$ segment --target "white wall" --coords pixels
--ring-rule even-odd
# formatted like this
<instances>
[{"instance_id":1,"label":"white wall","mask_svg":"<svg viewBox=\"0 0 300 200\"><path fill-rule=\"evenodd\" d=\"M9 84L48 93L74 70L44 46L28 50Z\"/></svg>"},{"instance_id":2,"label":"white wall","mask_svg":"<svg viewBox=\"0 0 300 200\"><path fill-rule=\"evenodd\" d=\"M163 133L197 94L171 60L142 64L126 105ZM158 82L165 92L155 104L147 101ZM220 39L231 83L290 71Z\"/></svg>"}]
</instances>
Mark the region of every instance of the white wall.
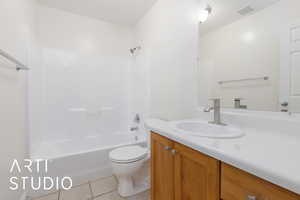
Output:
<instances>
[{"instance_id":1,"label":"white wall","mask_svg":"<svg viewBox=\"0 0 300 200\"><path fill-rule=\"evenodd\" d=\"M11 70L15 67L12 63L6 61L4 58L0 58L0 90L1 94L0 107L0 132L1 130L0 145L1 148L0 155L1 160L0 165L0 199L11 200L16 200L20 199L22 195L22 191L9 191L9 179L12 175L8 172L13 159L23 160L28 154L26 140L27 135L26 130L26 76L27 72ZM31 67L34 67L34 61L32 56L34 53L35 42L34 29L35 5L35 1L31 0L0 0L0 23L1 27L0 48L8 52Z\"/></svg>"},{"instance_id":2,"label":"white wall","mask_svg":"<svg viewBox=\"0 0 300 200\"><path fill-rule=\"evenodd\" d=\"M41 48L41 54L42 60L40 68L33 73L31 82L32 90L30 94L31 106L31 139L34 147L42 142L51 141L68 140L77 137L93 136L100 134L110 134L117 131L128 131L128 125L129 74L130 56L129 49L131 46L131 31L129 28L77 15L56 9L39 6L39 40Z\"/></svg>"},{"instance_id":3,"label":"white wall","mask_svg":"<svg viewBox=\"0 0 300 200\"><path fill-rule=\"evenodd\" d=\"M197 16L200 4L198 0L159 0L138 23L134 28L136 45L142 46L142 50L137 55L133 73L136 81L134 85L135 97L135 105L137 105L137 112L145 112L146 116L163 118L168 119L180 119L190 117L195 110L197 105L196 84L197 47L198 31L198 21Z\"/></svg>"},{"instance_id":4,"label":"white wall","mask_svg":"<svg viewBox=\"0 0 300 200\"><path fill-rule=\"evenodd\" d=\"M256 110L264 110L277 111L279 107L279 83L280 55L281 47L280 45L282 33L286 27L285 25L291 23L300 18L300 2L293 0L283 0L275 4L250 16L241 19L229 25L225 26L205 35L200 38L200 58L199 81L199 105L204 107L207 103L207 99L213 97L221 97L223 101L223 106L229 107L233 107L233 98L244 98L242 104L247 104L249 109ZM257 77L270 76L270 81L256 81L228 84L220 86L217 82L221 80L231 80Z\"/></svg>"}]
</instances>

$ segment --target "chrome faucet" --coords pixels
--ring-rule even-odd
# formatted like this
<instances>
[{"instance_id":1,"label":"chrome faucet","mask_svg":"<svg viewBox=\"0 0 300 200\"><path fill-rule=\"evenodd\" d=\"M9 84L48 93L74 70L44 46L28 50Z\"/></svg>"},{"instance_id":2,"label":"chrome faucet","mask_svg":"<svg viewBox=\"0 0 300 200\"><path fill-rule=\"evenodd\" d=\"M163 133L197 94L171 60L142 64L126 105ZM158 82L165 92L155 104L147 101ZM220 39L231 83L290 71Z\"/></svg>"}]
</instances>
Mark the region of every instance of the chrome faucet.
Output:
<instances>
[{"instance_id":1,"label":"chrome faucet","mask_svg":"<svg viewBox=\"0 0 300 200\"><path fill-rule=\"evenodd\" d=\"M209 107L204 109L204 112L211 112L209 111L214 110L214 120L211 122L208 123L219 125L225 126L227 124L222 123L221 120L221 100L218 98L214 98L216 99L211 99L213 102L213 107Z\"/></svg>"},{"instance_id":2,"label":"chrome faucet","mask_svg":"<svg viewBox=\"0 0 300 200\"><path fill-rule=\"evenodd\" d=\"M247 105L241 105L241 100L244 100L241 98L235 98L234 101L234 108L237 109L247 109Z\"/></svg>"}]
</instances>

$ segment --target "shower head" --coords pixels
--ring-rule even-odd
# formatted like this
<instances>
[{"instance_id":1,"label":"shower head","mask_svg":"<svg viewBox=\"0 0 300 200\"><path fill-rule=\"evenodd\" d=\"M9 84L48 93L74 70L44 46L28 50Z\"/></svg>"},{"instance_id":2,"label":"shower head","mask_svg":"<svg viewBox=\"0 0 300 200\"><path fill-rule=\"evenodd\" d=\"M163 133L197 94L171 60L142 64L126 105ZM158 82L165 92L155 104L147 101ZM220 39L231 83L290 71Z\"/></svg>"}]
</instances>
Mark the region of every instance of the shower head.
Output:
<instances>
[{"instance_id":1,"label":"shower head","mask_svg":"<svg viewBox=\"0 0 300 200\"><path fill-rule=\"evenodd\" d=\"M132 48L130 50L131 54L133 54L137 51L135 50L140 50L141 48L141 46L136 46L138 47Z\"/></svg>"}]
</instances>

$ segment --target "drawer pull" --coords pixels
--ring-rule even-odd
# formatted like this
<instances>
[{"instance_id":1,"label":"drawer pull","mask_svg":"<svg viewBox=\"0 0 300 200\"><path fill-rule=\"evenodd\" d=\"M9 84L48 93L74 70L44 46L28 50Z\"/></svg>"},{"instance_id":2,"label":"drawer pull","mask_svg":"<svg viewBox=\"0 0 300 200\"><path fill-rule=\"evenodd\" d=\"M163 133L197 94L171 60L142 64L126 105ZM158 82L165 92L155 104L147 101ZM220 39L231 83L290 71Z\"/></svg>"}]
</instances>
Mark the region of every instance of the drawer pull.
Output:
<instances>
[{"instance_id":1,"label":"drawer pull","mask_svg":"<svg viewBox=\"0 0 300 200\"><path fill-rule=\"evenodd\" d=\"M173 155L174 155L178 152L174 149L171 151Z\"/></svg>"},{"instance_id":2,"label":"drawer pull","mask_svg":"<svg viewBox=\"0 0 300 200\"><path fill-rule=\"evenodd\" d=\"M165 146L164 149L168 151L169 150L171 150L171 147L169 146Z\"/></svg>"},{"instance_id":3,"label":"drawer pull","mask_svg":"<svg viewBox=\"0 0 300 200\"><path fill-rule=\"evenodd\" d=\"M248 195L246 200L257 200L256 196Z\"/></svg>"}]
</instances>

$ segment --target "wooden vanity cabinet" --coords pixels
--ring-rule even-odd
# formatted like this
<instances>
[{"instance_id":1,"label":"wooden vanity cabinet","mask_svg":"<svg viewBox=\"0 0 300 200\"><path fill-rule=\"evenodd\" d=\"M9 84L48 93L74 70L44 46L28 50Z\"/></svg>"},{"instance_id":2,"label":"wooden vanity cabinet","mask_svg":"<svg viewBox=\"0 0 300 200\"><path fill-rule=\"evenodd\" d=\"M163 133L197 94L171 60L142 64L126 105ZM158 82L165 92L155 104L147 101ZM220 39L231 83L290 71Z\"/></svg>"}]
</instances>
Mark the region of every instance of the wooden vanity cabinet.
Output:
<instances>
[{"instance_id":1,"label":"wooden vanity cabinet","mask_svg":"<svg viewBox=\"0 0 300 200\"><path fill-rule=\"evenodd\" d=\"M174 156L170 152L174 147L174 142L164 137L157 134L152 133L151 136L151 200L174 200L174 160Z\"/></svg>"},{"instance_id":2,"label":"wooden vanity cabinet","mask_svg":"<svg viewBox=\"0 0 300 200\"><path fill-rule=\"evenodd\" d=\"M268 182L262 179L236 168L222 162L221 167L221 199L224 200L300 200L300 196L296 194L286 190L278 186Z\"/></svg>"},{"instance_id":3,"label":"wooden vanity cabinet","mask_svg":"<svg viewBox=\"0 0 300 200\"><path fill-rule=\"evenodd\" d=\"M153 132L151 135L151 200L238 200L300 200L300 195L296 194L246 172L219 161L183 145L168 139Z\"/></svg>"},{"instance_id":4,"label":"wooden vanity cabinet","mask_svg":"<svg viewBox=\"0 0 300 200\"><path fill-rule=\"evenodd\" d=\"M172 141L164 137L152 132L151 137L151 200L220 200L220 195L219 177L220 162L199 152L185 146Z\"/></svg>"}]
</instances>

